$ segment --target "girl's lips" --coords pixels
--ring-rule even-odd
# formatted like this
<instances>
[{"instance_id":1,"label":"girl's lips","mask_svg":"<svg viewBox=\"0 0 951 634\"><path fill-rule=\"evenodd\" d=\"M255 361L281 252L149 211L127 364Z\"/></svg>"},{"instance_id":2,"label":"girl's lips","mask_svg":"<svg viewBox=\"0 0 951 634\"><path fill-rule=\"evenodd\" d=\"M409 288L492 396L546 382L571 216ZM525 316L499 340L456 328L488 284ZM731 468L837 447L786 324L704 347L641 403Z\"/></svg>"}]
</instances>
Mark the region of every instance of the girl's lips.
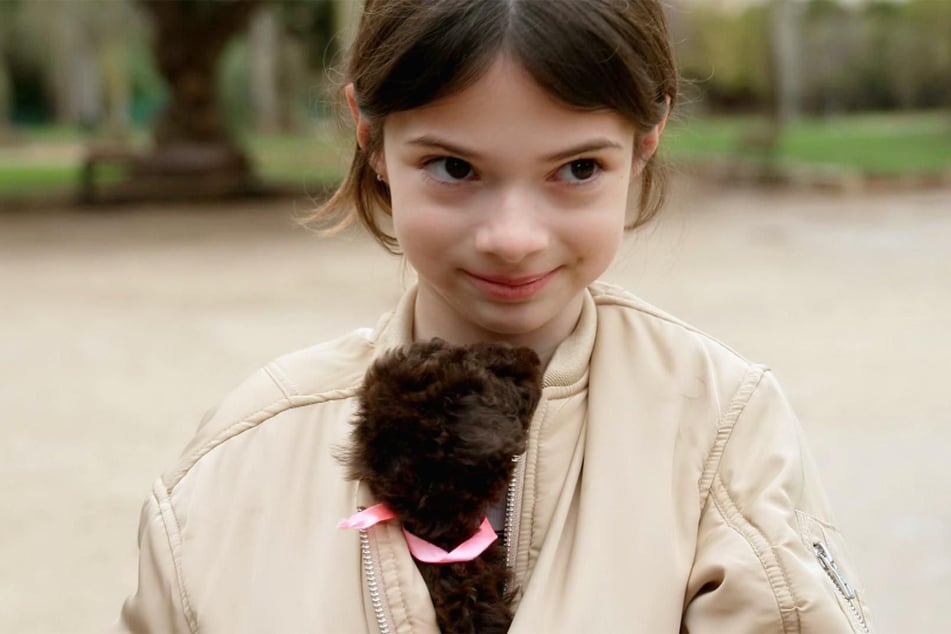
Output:
<instances>
[{"instance_id":1,"label":"girl's lips","mask_svg":"<svg viewBox=\"0 0 951 634\"><path fill-rule=\"evenodd\" d=\"M479 275L465 271L466 274L478 288L497 299L508 301L524 300L533 296L545 287L559 269L557 268L544 273L517 277L486 275Z\"/></svg>"}]
</instances>

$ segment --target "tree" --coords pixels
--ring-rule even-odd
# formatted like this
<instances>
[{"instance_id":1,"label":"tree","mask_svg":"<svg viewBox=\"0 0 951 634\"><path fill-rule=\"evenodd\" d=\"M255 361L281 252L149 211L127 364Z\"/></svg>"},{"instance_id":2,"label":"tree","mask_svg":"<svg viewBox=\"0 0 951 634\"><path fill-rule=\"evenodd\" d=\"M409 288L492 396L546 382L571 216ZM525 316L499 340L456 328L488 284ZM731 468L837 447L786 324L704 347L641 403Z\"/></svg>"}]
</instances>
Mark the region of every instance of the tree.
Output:
<instances>
[{"instance_id":1,"label":"tree","mask_svg":"<svg viewBox=\"0 0 951 634\"><path fill-rule=\"evenodd\" d=\"M249 71L251 88L250 97L253 104L255 127L259 132L274 132L280 129L280 97L278 87L278 73L280 42L279 27L273 7L268 7L258 13L251 23L250 34L250 48Z\"/></svg>"},{"instance_id":2,"label":"tree","mask_svg":"<svg viewBox=\"0 0 951 634\"><path fill-rule=\"evenodd\" d=\"M12 88L10 84L9 75L7 67L5 44L7 39L4 27L0 26L0 142L2 142L6 136L9 125L10 107ZM0 5L0 17L4 17L4 9ZM0 25L4 25L8 22L4 19Z\"/></svg>"},{"instance_id":3,"label":"tree","mask_svg":"<svg viewBox=\"0 0 951 634\"><path fill-rule=\"evenodd\" d=\"M340 0L281 0L278 4L282 35L286 36L283 48L279 76L282 98L282 129L289 131L299 125L301 112L311 116L324 114L330 101L328 89L333 87L334 78L339 78L340 53L346 49L347 35L347 22L341 20L361 7L360 1Z\"/></svg>"},{"instance_id":4,"label":"tree","mask_svg":"<svg viewBox=\"0 0 951 634\"><path fill-rule=\"evenodd\" d=\"M790 0L774 0L770 13L771 36L770 40L771 58L771 113L777 136L781 136L783 128L798 115L799 105L799 47L800 35L798 9Z\"/></svg>"},{"instance_id":5,"label":"tree","mask_svg":"<svg viewBox=\"0 0 951 634\"><path fill-rule=\"evenodd\" d=\"M153 47L157 67L169 86L170 101L158 117L153 132L154 147L151 155L138 163L132 171L130 183L138 193L147 196L220 195L248 193L255 188L249 162L228 133L217 98L215 78L217 63L227 43L247 26L254 11L259 5L259 0L141 0L153 26Z\"/></svg>"}]
</instances>

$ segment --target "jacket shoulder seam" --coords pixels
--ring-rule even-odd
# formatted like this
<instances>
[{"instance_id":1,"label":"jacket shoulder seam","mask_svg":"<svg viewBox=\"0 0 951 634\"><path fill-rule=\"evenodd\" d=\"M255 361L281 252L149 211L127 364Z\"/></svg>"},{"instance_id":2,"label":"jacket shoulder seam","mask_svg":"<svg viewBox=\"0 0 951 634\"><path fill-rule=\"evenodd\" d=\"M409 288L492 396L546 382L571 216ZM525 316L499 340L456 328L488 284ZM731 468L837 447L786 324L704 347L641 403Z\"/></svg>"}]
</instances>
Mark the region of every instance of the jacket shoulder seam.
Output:
<instances>
[{"instance_id":1,"label":"jacket shoulder seam","mask_svg":"<svg viewBox=\"0 0 951 634\"><path fill-rule=\"evenodd\" d=\"M592 294L596 304L601 305L611 304L627 308L647 317L678 327L697 336L706 341L720 346L738 359L746 363L750 363L746 358L729 345L692 325L667 314L623 290L618 287L602 284L599 289L600 293Z\"/></svg>"},{"instance_id":2,"label":"jacket shoulder seam","mask_svg":"<svg viewBox=\"0 0 951 634\"><path fill-rule=\"evenodd\" d=\"M358 387L353 386L310 395L295 395L285 396L241 419L226 426L207 441L193 450L178 464L180 465L165 483L166 490L170 494L193 467L207 454L224 443L286 411L300 407L349 398L356 394ZM283 390L279 384L279 389Z\"/></svg>"},{"instance_id":3,"label":"jacket shoulder seam","mask_svg":"<svg viewBox=\"0 0 951 634\"><path fill-rule=\"evenodd\" d=\"M714 505L728 527L736 533L745 541L759 561L762 567L777 605L783 632L791 634L801 632L801 626L797 600L793 592L788 573L780 559L761 530L742 514L719 475L717 475L712 486L712 499Z\"/></svg>"},{"instance_id":4,"label":"jacket shoulder seam","mask_svg":"<svg viewBox=\"0 0 951 634\"><path fill-rule=\"evenodd\" d=\"M160 480L153 489L152 496L156 503L162 523L175 571L177 584L182 605L183 615L188 625L191 634L198 634L198 623L191 605L191 601L186 587L181 556L181 528L176 514L168 496L168 491Z\"/></svg>"},{"instance_id":5,"label":"jacket shoulder seam","mask_svg":"<svg viewBox=\"0 0 951 634\"><path fill-rule=\"evenodd\" d=\"M719 463L738 420L763 377L768 370L762 365L753 365L749 369L732 396L728 405L720 414L714 439L705 461L698 484L700 505L701 510L706 506L714 479L719 469Z\"/></svg>"}]
</instances>

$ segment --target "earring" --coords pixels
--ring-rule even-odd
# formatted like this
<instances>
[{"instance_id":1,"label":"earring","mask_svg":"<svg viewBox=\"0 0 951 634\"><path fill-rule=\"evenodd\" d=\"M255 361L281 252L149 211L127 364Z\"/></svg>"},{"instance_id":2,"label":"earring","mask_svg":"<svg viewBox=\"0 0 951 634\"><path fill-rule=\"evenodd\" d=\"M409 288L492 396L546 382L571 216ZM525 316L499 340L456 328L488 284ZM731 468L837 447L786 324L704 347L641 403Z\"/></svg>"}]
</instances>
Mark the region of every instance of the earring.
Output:
<instances>
[{"instance_id":1,"label":"earring","mask_svg":"<svg viewBox=\"0 0 951 634\"><path fill-rule=\"evenodd\" d=\"M381 183L384 182L383 178L381 174L377 173L376 176L376 180Z\"/></svg>"}]
</instances>

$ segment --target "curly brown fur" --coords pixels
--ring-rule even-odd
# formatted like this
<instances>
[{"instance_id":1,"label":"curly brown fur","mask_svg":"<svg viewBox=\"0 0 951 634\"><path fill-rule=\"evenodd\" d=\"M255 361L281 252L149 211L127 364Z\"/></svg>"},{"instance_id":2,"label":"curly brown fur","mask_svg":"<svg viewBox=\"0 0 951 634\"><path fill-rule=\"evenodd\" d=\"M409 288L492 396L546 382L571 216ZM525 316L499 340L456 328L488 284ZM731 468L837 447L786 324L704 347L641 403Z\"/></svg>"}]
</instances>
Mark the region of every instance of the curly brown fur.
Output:
<instances>
[{"instance_id":1,"label":"curly brown fur","mask_svg":"<svg viewBox=\"0 0 951 634\"><path fill-rule=\"evenodd\" d=\"M514 469L513 457L525 451L529 423L540 396L540 363L534 351L497 344L454 346L437 339L388 352L368 370L360 396L360 406L351 436L351 445L343 459L351 478L365 481L374 495L391 508L408 531L449 551L476 533L489 507L502 499ZM437 565L416 562L431 595L442 632L505 632L512 621L510 582L503 545L497 540L482 555L470 562Z\"/></svg>"}]
</instances>

